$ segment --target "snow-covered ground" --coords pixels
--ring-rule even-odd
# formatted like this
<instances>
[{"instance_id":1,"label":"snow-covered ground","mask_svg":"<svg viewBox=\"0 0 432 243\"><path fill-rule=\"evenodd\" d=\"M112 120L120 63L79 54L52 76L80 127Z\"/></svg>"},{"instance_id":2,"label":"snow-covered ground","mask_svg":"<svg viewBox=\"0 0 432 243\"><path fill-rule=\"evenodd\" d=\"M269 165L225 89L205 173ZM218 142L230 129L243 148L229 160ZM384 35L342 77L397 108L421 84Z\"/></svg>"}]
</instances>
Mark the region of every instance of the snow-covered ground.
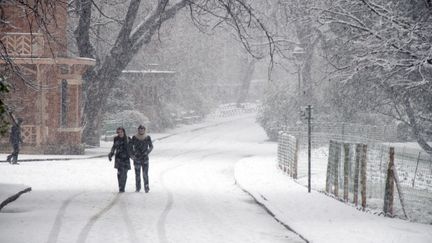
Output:
<instances>
[{"instance_id":1,"label":"snow-covered ground","mask_svg":"<svg viewBox=\"0 0 432 243\"><path fill-rule=\"evenodd\" d=\"M274 213L277 219L287 224L295 231L311 242L378 242L432 242L432 225L413 223L404 220L387 218L360 211L351 206L315 191L307 194L307 188L295 182L278 170L272 156L266 157L258 156L240 161L236 166L236 178L239 185L253 195L256 200L263 204Z\"/></svg>"},{"instance_id":2,"label":"snow-covered ground","mask_svg":"<svg viewBox=\"0 0 432 243\"><path fill-rule=\"evenodd\" d=\"M89 150L86 155L69 157L73 160L24 162L17 166L0 163L0 201L15 190L31 186L33 190L0 210L0 242L217 242L303 242L302 238L286 228L291 228L310 242L407 242L432 242L432 226L410 223L402 220L385 218L364 213L317 192L308 194L306 188L292 181L276 169L276 143L267 142L264 132L255 122L255 116L248 115L239 117L222 119L184 127L161 134L151 134L156 143L150 162L150 193L134 193L134 171L129 172L125 194L117 194L116 171L106 157L94 158L108 153L111 143L102 143L101 148ZM270 210L285 226L275 220L246 193L242 189L246 190ZM65 156L23 155L19 158L59 158Z\"/></svg>"}]
</instances>

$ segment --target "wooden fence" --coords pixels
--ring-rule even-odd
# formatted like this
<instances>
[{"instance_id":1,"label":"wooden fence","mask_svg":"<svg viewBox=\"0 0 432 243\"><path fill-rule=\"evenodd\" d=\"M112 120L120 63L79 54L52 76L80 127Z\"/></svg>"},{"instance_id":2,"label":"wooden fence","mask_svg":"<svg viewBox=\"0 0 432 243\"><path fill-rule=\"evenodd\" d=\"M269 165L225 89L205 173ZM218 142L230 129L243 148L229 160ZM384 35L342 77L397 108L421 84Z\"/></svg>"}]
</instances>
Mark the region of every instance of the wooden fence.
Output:
<instances>
[{"instance_id":1,"label":"wooden fence","mask_svg":"<svg viewBox=\"0 0 432 243\"><path fill-rule=\"evenodd\" d=\"M406 207L404 190L409 188L404 188L399 180L398 171L395 162L395 147L388 147L387 158L389 158L382 169L381 178L374 176L375 173L370 173L377 168L368 164L368 148L368 144L356 144L340 142L331 140L329 144L329 152L327 168L326 185L326 192L346 202L351 202L357 207L360 199L360 204L363 209L369 207L367 199L373 200L373 205L377 207L377 202L381 201L382 210L385 215L391 217L395 217L395 201L397 200L401 213L404 218L408 218ZM384 189L381 195L381 200L376 198L377 194L375 193L379 187L381 181L384 181ZM395 192L395 185L397 190Z\"/></svg>"}]
</instances>

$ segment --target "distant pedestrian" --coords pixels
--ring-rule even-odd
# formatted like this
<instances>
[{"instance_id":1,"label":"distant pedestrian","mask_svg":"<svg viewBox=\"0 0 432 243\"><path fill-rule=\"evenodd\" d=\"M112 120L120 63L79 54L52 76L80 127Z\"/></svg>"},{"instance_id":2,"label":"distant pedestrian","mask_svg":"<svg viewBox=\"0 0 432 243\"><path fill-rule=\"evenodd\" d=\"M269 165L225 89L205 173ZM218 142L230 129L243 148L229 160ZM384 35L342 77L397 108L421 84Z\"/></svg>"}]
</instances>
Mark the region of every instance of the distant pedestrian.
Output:
<instances>
[{"instance_id":1,"label":"distant pedestrian","mask_svg":"<svg viewBox=\"0 0 432 243\"><path fill-rule=\"evenodd\" d=\"M9 155L7 157L7 161L12 164L18 164L17 159L18 161L18 156L20 149L20 144L23 142L21 136L21 125L23 121L23 119L22 118L18 118L16 123L12 126L10 134L10 142L13 148L13 152Z\"/></svg>"},{"instance_id":2,"label":"distant pedestrian","mask_svg":"<svg viewBox=\"0 0 432 243\"><path fill-rule=\"evenodd\" d=\"M148 175L149 165L149 155L153 148L151 137L146 134L146 129L142 124L138 128L138 133L132 137L131 142L131 146L134 162L135 173L136 183L136 190L138 193L141 189L141 169L142 169L144 184L144 189L147 194L149 191L149 179Z\"/></svg>"},{"instance_id":3,"label":"distant pedestrian","mask_svg":"<svg viewBox=\"0 0 432 243\"><path fill-rule=\"evenodd\" d=\"M119 190L120 194L124 192L127 179L127 172L131 169L130 160L130 149L129 145L130 139L126 134L125 130L122 126L116 129L117 135L114 139L113 145L111 151L108 155L109 161L111 161L113 156L115 156L115 162L114 166L117 170L117 175Z\"/></svg>"}]
</instances>

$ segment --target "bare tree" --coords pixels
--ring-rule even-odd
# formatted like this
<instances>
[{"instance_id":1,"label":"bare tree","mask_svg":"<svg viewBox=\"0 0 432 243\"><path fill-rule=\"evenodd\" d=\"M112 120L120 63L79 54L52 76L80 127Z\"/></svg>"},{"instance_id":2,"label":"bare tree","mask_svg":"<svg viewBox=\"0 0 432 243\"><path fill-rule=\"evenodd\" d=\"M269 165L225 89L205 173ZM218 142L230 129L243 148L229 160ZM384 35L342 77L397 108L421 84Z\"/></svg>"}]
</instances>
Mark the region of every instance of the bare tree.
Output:
<instances>
[{"instance_id":1,"label":"bare tree","mask_svg":"<svg viewBox=\"0 0 432 243\"><path fill-rule=\"evenodd\" d=\"M367 100L366 105L371 110L389 115L407 124L412 130L420 146L432 155L432 147L426 143L426 137L432 133L430 128L432 124L432 110L430 105L432 94L432 47L429 41L432 39L431 22L432 13L430 3L422 0L402 2L398 1L364 0L356 2L332 1L328 8L322 10L322 23L328 25L333 34L329 47L329 61L334 67L333 79L340 81L345 87L358 88L359 84L364 87L364 97L373 98Z\"/></svg>"},{"instance_id":2,"label":"bare tree","mask_svg":"<svg viewBox=\"0 0 432 243\"><path fill-rule=\"evenodd\" d=\"M247 50L253 52L249 42L250 36L248 30L250 28L261 29L269 41L269 53L274 52L271 36L266 30L264 25L255 14L249 3L245 0L211 0L201 1L183 0L174 2L167 0L157 1L151 11L147 13L141 22L137 18L141 4L140 0L130 0L125 17L121 22L121 28L112 47L102 61L98 60L96 66L86 74L86 96L84 108L84 131L83 138L86 143L92 145L98 145L101 120L107 97L122 71L141 48L151 42L153 37L157 32L163 23L173 18L185 8L189 11L192 19L202 25L210 17L233 27L237 32L240 41ZM79 6L80 20L75 32L80 56L85 57L94 57L94 49L90 40L91 21L92 11L100 9L93 0L79 0Z\"/></svg>"}]
</instances>

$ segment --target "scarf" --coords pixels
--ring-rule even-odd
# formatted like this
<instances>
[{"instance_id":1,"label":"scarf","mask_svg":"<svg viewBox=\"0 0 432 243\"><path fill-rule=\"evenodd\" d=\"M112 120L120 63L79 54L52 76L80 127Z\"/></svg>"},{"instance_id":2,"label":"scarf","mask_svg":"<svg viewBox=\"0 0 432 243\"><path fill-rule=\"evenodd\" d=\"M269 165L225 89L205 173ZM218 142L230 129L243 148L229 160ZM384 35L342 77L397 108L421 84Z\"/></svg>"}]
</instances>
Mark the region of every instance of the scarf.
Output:
<instances>
[{"instance_id":1,"label":"scarf","mask_svg":"<svg viewBox=\"0 0 432 243\"><path fill-rule=\"evenodd\" d=\"M142 141L143 140L146 138L147 134L145 133L141 135L142 134L137 133L135 136L137 139Z\"/></svg>"}]
</instances>

